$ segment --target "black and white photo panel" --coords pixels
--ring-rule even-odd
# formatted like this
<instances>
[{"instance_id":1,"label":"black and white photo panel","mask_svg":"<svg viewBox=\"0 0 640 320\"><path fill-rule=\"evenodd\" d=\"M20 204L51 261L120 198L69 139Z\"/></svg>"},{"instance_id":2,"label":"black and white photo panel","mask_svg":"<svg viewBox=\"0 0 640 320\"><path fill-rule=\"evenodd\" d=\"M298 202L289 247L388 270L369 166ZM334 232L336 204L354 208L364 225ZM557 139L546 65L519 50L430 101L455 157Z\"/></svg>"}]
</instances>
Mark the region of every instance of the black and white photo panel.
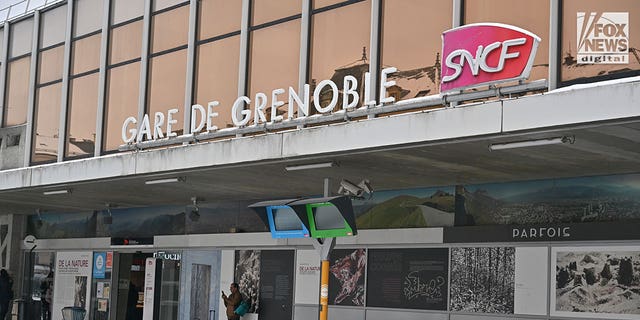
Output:
<instances>
[{"instance_id":1,"label":"black and white photo panel","mask_svg":"<svg viewBox=\"0 0 640 320\"><path fill-rule=\"evenodd\" d=\"M456 314L451 314L451 316L448 320L531 320L531 318L522 318L514 316L510 317L506 317L502 316L498 317L491 315L478 315Z\"/></svg>"},{"instance_id":2,"label":"black and white photo panel","mask_svg":"<svg viewBox=\"0 0 640 320\"><path fill-rule=\"evenodd\" d=\"M514 314L515 247L474 247L470 248L451 248L451 277L450 310L454 312Z\"/></svg>"},{"instance_id":3,"label":"black and white photo panel","mask_svg":"<svg viewBox=\"0 0 640 320\"><path fill-rule=\"evenodd\" d=\"M640 246L597 246L592 247L552 247L552 270L556 273L552 278L550 292L550 307L551 316L557 316L583 318L614 319L640 319Z\"/></svg>"}]
</instances>

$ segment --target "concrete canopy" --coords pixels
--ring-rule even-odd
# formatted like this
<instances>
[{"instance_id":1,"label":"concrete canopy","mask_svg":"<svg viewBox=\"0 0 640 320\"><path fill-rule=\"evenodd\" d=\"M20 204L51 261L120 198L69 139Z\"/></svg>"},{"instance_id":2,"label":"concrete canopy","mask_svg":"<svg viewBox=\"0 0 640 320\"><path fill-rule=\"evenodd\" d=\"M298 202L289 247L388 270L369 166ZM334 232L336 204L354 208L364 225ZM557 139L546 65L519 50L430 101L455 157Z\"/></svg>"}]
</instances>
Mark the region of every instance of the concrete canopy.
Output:
<instances>
[{"instance_id":1,"label":"concrete canopy","mask_svg":"<svg viewBox=\"0 0 640 320\"><path fill-rule=\"evenodd\" d=\"M208 202L227 200L268 200L322 194L324 177L334 181L331 190L335 192L341 179L359 181L366 178L378 190L464 184L469 184L640 172L640 78L629 78L624 81L599 83L566 88L539 95L347 122L273 133L150 150L127 152L99 157L12 170L0 171L0 208L3 213L32 214L38 209L60 212L104 209L106 204L127 207L173 204L190 204L193 196ZM562 144L493 151L488 150L489 144L573 135L576 142ZM316 163L329 161L339 163L335 167L294 171L285 171L287 165ZM144 181L180 176L182 182L148 185ZM44 191L70 189L69 194L43 195Z\"/></svg>"}]
</instances>

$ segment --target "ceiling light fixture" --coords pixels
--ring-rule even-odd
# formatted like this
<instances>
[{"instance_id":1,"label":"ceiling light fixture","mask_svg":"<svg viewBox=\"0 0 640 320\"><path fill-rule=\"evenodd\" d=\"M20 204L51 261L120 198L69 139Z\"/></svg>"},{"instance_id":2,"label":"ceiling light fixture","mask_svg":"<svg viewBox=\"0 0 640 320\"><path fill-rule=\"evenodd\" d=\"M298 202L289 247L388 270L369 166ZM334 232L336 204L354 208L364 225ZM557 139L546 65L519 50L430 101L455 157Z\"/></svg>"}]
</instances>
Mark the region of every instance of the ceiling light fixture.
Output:
<instances>
[{"instance_id":1,"label":"ceiling light fixture","mask_svg":"<svg viewBox=\"0 0 640 320\"><path fill-rule=\"evenodd\" d=\"M71 190L69 189L64 189L60 190L55 190L45 191L44 190L43 195L54 195L67 194L71 193Z\"/></svg>"},{"instance_id":2,"label":"ceiling light fixture","mask_svg":"<svg viewBox=\"0 0 640 320\"><path fill-rule=\"evenodd\" d=\"M295 171L300 170L315 169L324 168L337 167L338 165L337 163L332 161L332 162L315 163L309 164L295 165L287 166L285 167L286 171Z\"/></svg>"},{"instance_id":3,"label":"ceiling light fixture","mask_svg":"<svg viewBox=\"0 0 640 320\"><path fill-rule=\"evenodd\" d=\"M149 180L145 181L145 184L149 185L158 184L171 183L180 182L184 182L187 180L183 177L174 177L172 178L165 178L161 179Z\"/></svg>"},{"instance_id":4,"label":"ceiling light fixture","mask_svg":"<svg viewBox=\"0 0 640 320\"><path fill-rule=\"evenodd\" d=\"M575 136L560 136L562 137L557 137L541 139L529 140L518 141L503 143L490 144L488 148L492 151L508 149L539 146L548 145L568 143L573 144L575 141Z\"/></svg>"}]
</instances>

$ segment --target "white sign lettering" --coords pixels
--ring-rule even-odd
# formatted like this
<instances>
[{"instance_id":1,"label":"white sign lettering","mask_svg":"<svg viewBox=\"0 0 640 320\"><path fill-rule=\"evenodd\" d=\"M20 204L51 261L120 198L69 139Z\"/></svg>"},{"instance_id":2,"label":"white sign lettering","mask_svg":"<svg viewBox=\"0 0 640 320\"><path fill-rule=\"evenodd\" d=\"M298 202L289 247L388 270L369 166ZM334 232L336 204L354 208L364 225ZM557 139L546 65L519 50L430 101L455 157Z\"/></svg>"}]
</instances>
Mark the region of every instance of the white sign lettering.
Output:
<instances>
[{"instance_id":1,"label":"white sign lettering","mask_svg":"<svg viewBox=\"0 0 640 320\"><path fill-rule=\"evenodd\" d=\"M447 82L455 80L461 75L465 61L467 62L472 72L473 76L477 76L480 70L490 73L496 73L502 71L505 65L505 60L519 57L519 52L507 53L510 46L523 45L526 41L525 37L516 39L506 40L502 42L495 42L490 44L485 47L481 45L476 49L475 57L468 51L464 49L459 49L452 52L447 56L445 62L446 66L454 70L453 75L444 76L442 79L443 82ZM487 63L487 58L490 53L499 48L501 48L498 63L496 66L489 66ZM459 58L459 62L454 62L454 58Z\"/></svg>"},{"instance_id":2,"label":"white sign lettering","mask_svg":"<svg viewBox=\"0 0 640 320\"><path fill-rule=\"evenodd\" d=\"M232 123L237 127L247 126L252 120L254 126L269 123L292 120L294 116L294 104L297 105L297 118L303 118L309 116L310 106L310 84L305 84L300 93L290 86L287 90L280 88L273 90L270 95L259 92L255 94L253 102L248 96L239 96L231 106ZM144 141L161 139L174 137L178 135L173 131L173 127L178 123L177 118L178 109L169 109L166 115L157 111L153 116L153 123L151 123L149 115L145 114L140 122L133 116L129 117L124 121L121 134L124 143L139 143ZM313 106L318 113L332 113L338 105L340 94L342 94L342 109L349 111L354 109L360 100L360 95L358 91L358 81L354 76L348 75L343 80L341 93L337 84L331 80L322 80L313 91ZM206 108L198 104L191 105L190 134L196 134L203 131L213 132L219 129L214 123L214 119L220 115L215 111L221 107L219 101L210 101ZM388 75L397 72L396 68L391 67L382 69L380 79L380 104L392 103L396 100L392 97L387 97L387 89L395 85L396 81L388 81ZM370 97L370 91L371 75L367 72L364 76L364 106L374 106L378 103ZM288 115L286 119L277 114L277 109L285 104L288 100ZM329 103L323 106L320 102L325 95L330 98ZM253 113L248 107L253 103ZM288 94L287 100L283 98L284 93ZM505 59L510 58L507 53Z\"/></svg>"}]
</instances>

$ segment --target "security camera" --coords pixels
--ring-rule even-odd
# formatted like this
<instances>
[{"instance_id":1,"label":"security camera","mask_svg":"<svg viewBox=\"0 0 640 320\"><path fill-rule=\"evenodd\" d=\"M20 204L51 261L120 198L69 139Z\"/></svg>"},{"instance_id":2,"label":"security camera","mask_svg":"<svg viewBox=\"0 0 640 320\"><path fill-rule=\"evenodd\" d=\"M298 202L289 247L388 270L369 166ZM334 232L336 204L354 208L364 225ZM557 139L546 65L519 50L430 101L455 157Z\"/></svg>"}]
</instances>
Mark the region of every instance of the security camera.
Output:
<instances>
[{"instance_id":1,"label":"security camera","mask_svg":"<svg viewBox=\"0 0 640 320\"><path fill-rule=\"evenodd\" d=\"M364 190L367 194L371 194L374 191L371 185L370 186L370 181L367 179L363 179L357 186Z\"/></svg>"},{"instance_id":2,"label":"security camera","mask_svg":"<svg viewBox=\"0 0 640 320\"><path fill-rule=\"evenodd\" d=\"M188 215L190 220L193 221L198 221L200 217L199 210L197 203L199 199L195 196L191 198L193 205L192 204L192 209L190 210Z\"/></svg>"},{"instance_id":3,"label":"security camera","mask_svg":"<svg viewBox=\"0 0 640 320\"><path fill-rule=\"evenodd\" d=\"M200 217L199 210L199 208L197 207L195 207L191 209L189 213L189 219L192 221L198 221Z\"/></svg>"},{"instance_id":4,"label":"security camera","mask_svg":"<svg viewBox=\"0 0 640 320\"><path fill-rule=\"evenodd\" d=\"M362 196L364 192L363 188L360 187L349 181L345 179L343 179L340 183L340 188L337 192L344 194L350 194L357 197L361 197Z\"/></svg>"}]
</instances>

